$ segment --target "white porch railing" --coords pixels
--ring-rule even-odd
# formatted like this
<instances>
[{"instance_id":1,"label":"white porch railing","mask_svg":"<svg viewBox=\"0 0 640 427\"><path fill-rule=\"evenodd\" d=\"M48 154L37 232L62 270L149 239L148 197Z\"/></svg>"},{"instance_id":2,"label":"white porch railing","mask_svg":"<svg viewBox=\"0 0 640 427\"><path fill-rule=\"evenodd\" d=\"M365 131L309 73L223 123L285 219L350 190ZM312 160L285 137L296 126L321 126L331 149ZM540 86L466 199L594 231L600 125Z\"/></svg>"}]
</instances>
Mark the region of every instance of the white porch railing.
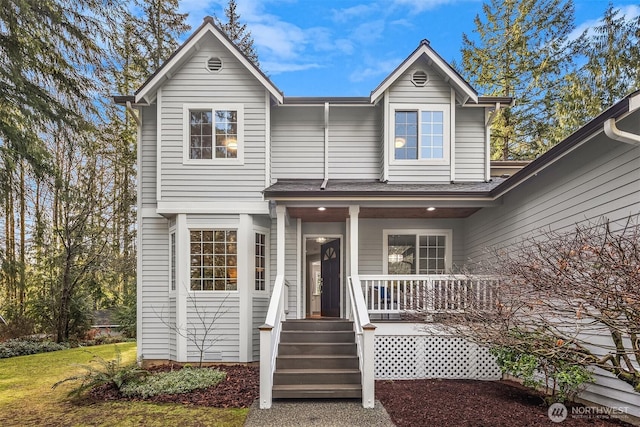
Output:
<instances>
[{"instance_id":1,"label":"white porch railing","mask_svg":"<svg viewBox=\"0 0 640 427\"><path fill-rule=\"evenodd\" d=\"M362 404L364 408L374 408L375 400L375 353L374 349L375 339L375 326L370 323L367 308L362 290L362 287L358 276L351 276L349 279L349 293L351 305L350 318L353 322L356 336L357 351L358 355L361 374L362 396Z\"/></svg>"},{"instance_id":2,"label":"white porch railing","mask_svg":"<svg viewBox=\"0 0 640 427\"><path fill-rule=\"evenodd\" d=\"M496 278L489 276L443 275L360 275L360 279L367 309L370 314L398 314L402 312L445 313L458 313L470 308L485 310L493 309L496 303L495 288Z\"/></svg>"},{"instance_id":3,"label":"white porch railing","mask_svg":"<svg viewBox=\"0 0 640 427\"><path fill-rule=\"evenodd\" d=\"M289 285L284 278L284 276L279 275L276 278L265 322L260 328L260 409L271 409L272 401L273 375L275 370L278 345L280 340L280 335L282 328L282 324L286 319L286 314L288 311L288 289Z\"/></svg>"}]
</instances>

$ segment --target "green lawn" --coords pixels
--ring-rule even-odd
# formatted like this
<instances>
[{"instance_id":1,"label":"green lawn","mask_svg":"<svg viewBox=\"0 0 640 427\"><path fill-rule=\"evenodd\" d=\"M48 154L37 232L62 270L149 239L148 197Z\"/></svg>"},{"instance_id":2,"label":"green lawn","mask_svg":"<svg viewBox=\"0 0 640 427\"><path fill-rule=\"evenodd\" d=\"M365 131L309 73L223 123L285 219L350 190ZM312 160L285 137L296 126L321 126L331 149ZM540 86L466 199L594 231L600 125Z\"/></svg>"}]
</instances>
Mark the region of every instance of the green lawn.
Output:
<instances>
[{"instance_id":1,"label":"green lawn","mask_svg":"<svg viewBox=\"0 0 640 427\"><path fill-rule=\"evenodd\" d=\"M52 390L52 384L83 370L74 365L88 363L93 356L82 349L76 348L67 350L0 360L0 426L46 425L51 426L242 426L248 413L248 409L223 409L192 407L174 404L155 404L139 402L105 402L90 404L74 402L65 397L72 386L68 382ZM88 350L108 360L113 359L115 355L114 344L89 347ZM122 353L123 362L134 362L136 355L136 343L123 343L118 345Z\"/></svg>"}]
</instances>

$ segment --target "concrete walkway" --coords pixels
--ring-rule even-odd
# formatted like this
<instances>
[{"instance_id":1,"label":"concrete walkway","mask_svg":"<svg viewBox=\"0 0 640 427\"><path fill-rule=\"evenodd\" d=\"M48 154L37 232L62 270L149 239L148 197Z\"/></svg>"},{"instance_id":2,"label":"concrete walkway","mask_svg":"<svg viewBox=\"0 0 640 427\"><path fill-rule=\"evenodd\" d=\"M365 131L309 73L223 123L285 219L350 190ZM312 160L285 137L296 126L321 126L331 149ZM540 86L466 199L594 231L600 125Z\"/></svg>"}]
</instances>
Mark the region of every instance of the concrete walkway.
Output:
<instances>
[{"instance_id":1,"label":"concrete walkway","mask_svg":"<svg viewBox=\"0 0 640 427\"><path fill-rule=\"evenodd\" d=\"M271 409L260 410L257 399L251 407L244 427L356 427L360 426L365 427L377 426L384 427L390 427L395 426L386 411L379 401L375 401L375 409L364 409L360 401L356 400L292 400L274 401Z\"/></svg>"}]
</instances>

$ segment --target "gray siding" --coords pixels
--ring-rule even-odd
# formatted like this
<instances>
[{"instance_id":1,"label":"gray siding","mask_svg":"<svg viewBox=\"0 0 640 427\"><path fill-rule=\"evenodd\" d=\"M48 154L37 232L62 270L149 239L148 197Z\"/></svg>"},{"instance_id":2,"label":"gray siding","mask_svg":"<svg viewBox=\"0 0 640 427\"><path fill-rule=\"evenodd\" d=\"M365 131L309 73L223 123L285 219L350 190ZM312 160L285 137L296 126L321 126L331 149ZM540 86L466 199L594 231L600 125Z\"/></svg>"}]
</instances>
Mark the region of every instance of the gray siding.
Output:
<instances>
[{"instance_id":1,"label":"gray siding","mask_svg":"<svg viewBox=\"0 0 640 427\"><path fill-rule=\"evenodd\" d=\"M285 279L289 284L288 290L289 290L288 318L296 318L296 310L298 286L297 275L297 252L298 248L297 235L297 219L291 218L288 225L285 228ZM270 272L271 279L268 287L270 297L273 290L273 286L277 272L277 221L273 218L270 234Z\"/></svg>"},{"instance_id":2,"label":"gray siding","mask_svg":"<svg viewBox=\"0 0 640 427\"><path fill-rule=\"evenodd\" d=\"M162 135L162 200L167 201L196 201L214 198L243 199L262 199L261 191L264 187L265 175L265 125L266 121L265 102L265 89L213 36L207 35L200 50L163 85L161 105ZM183 107L184 103L239 103L244 105L244 165L213 164L209 165L183 165L183 133L188 131L183 121ZM223 69L217 73L212 73L205 69L205 61L212 56L220 57L223 61Z\"/></svg>"},{"instance_id":3,"label":"gray siding","mask_svg":"<svg viewBox=\"0 0 640 427\"><path fill-rule=\"evenodd\" d=\"M230 293L226 295L212 292L196 292L190 294L187 304L188 308L187 316L189 325L187 355L189 361L197 362L200 356L199 352L201 347L206 350L202 361L212 361L235 362L239 361L239 297L237 293ZM204 332L208 332L208 337L204 336ZM208 327L211 323L214 327ZM197 327L197 333L193 332Z\"/></svg>"},{"instance_id":4,"label":"gray siding","mask_svg":"<svg viewBox=\"0 0 640 427\"><path fill-rule=\"evenodd\" d=\"M374 180L379 179L380 174L378 142L381 138L379 124L382 120L381 112L382 108L366 107L339 107L331 106L329 117L329 179L367 179Z\"/></svg>"},{"instance_id":5,"label":"gray siding","mask_svg":"<svg viewBox=\"0 0 640 427\"><path fill-rule=\"evenodd\" d=\"M266 296L253 296L252 303L253 308L252 313L253 317L251 334L252 342L252 355L253 361L259 361L260 357L260 332L258 328L263 325L265 321L269 303L269 298Z\"/></svg>"},{"instance_id":6,"label":"gray siding","mask_svg":"<svg viewBox=\"0 0 640 427\"><path fill-rule=\"evenodd\" d=\"M141 161L139 166L140 170L140 180L139 184L141 192L141 202L142 207L155 207L156 201L157 153L156 109L156 105L148 107L141 107L142 128L141 137L138 148L140 151Z\"/></svg>"},{"instance_id":7,"label":"gray siding","mask_svg":"<svg viewBox=\"0 0 640 427\"><path fill-rule=\"evenodd\" d=\"M455 181L483 181L485 177L485 141L484 108L466 108L456 107L455 142Z\"/></svg>"},{"instance_id":8,"label":"gray siding","mask_svg":"<svg viewBox=\"0 0 640 427\"><path fill-rule=\"evenodd\" d=\"M461 266L465 261L464 252L464 238L465 230L463 220L436 220L402 219L401 221L394 219L359 219L359 273L364 275L373 274L383 274L383 253L384 249L383 230L388 229L405 229L409 230L438 229L451 229L453 245L452 251L453 261L453 269L456 270L456 266Z\"/></svg>"},{"instance_id":9,"label":"gray siding","mask_svg":"<svg viewBox=\"0 0 640 427\"><path fill-rule=\"evenodd\" d=\"M177 360L177 352L176 333L171 331L169 333L169 356L170 360ZM169 296L169 318L172 322L175 321L176 315L176 300L175 296Z\"/></svg>"},{"instance_id":10,"label":"gray siding","mask_svg":"<svg viewBox=\"0 0 640 427\"><path fill-rule=\"evenodd\" d=\"M450 104L450 86L438 72L427 64L427 62L423 57L416 61L414 65L395 81L388 91L389 101L392 103L425 103L446 104ZM411 81L411 76L415 70L423 70L427 72L429 80L424 87L416 87Z\"/></svg>"},{"instance_id":11,"label":"gray siding","mask_svg":"<svg viewBox=\"0 0 640 427\"><path fill-rule=\"evenodd\" d=\"M278 107L272 108L271 142L272 158L272 178L277 179L322 179L324 175L324 106L309 106L307 107Z\"/></svg>"},{"instance_id":12,"label":"gray siding","mask_svg":"<svg viewBox=\"0 0 640 427\"><path fill-rule=\"evenodd\" d=\"M505 196L503 206L483 209L468 219L467 254L468 258L480 259L486 247L505 247L526 236L538 234L540 229L549 228L556 230L570 229L578 222L589 220L595 221L604 216L613 221L623 221L631 214L637 214L640 210L640 149L616 142L606 141L604 136L600 136L586 146L581 147L568 158L563 159Z\"/></svg>"},{"instance_id":13,"label":"gray siding","mask_svg":"<svg viewBox=\"0 0 640 427\"><path fill-rule=\"evenodd\" d=\"M388 95L390 104L398 103L411 104L451 104L451 87L434 68L429 67L425 59L421 58L401 76L394 83L388 90ZM450 165L402 164L389 164L389 181L394 182L450 182ZM411 74L418 69L426 71L428 75L429 80L424 87L416 87L411 81ZM393 135L393 129L389 129L390 135ZM392 110L387 114L393 114Z\"/></svg>"},{"instance_id":14,"label":"gray siding","mask_svg":"<svg viewBox=\"0 0 640 427\"><path fill-rule=\"evenodd\" d=\"M486 208L468 219L467 255L476 260L486 257L484 249L488 247L507 247L527 236L539 235L541 229L570 230L579 222L596 220L605 217L614 222L623 223L628 216L640 213L640 148L610 140L601 134L506 195L503 206L490 209ZM627 384L598 369L596 384L588 388L583 397L596 403L618 407L628 407L631 414L640 417L640 406L637 393ZM637 113L626 119L621 128L627 130L635 119L634 132L640 131ZM594 335L593 339L606 339Z\"/></svg>"},{"instance_id":15,"label":"gray siding","mask_svg":"<svg viewBox=\"0 0 640 427\"><path fill-rule=\"evenodd\" d=\"M169 348L168 344L169 336L169 310L168 298L169 284L168 280L169 276L169 244L167 220L163 218L147 218L143 217L139 229L142 239L142 246L139 253L142 258L142 283L138 285L142 294L142 330L138 332L138 344L141 348L141 355L145 360L162 359L169 359Z\"/></svg>"}]
</instances>

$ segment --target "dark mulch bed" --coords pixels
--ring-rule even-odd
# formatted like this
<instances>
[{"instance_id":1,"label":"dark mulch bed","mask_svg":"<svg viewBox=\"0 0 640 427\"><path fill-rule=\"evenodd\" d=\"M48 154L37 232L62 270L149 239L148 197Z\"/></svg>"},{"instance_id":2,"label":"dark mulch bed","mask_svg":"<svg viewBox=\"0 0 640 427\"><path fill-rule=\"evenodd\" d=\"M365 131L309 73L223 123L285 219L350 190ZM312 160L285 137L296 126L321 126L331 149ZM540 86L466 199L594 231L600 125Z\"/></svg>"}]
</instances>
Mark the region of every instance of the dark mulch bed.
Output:
<instances>
[{"instance_id":1,"label":"dark mulch bed","mask_svg":"<svg viewBox=\"0 0 640 427\"><path fill-rule=\"evenodd\" d=\"M514 382L505 381L438 380L401 380L397 381L376 381L376 397L383 405L397 426L457 426L478 427L547 426L560 425L569 427L584 426L596 426L601 427L629 425L618 420L593 418L581 419L569 417L559 425L551 422L541 395ZM248 408L259 396L259 368L254 366L232 365L218 365L211 367L226 371L227 378L216 386L184 394L156 396L145 401L225 408ZM91 400L141 400L124 398L115 388L101 387L90 392ZM149 369L153 371L167 371L173 369L181 369L181 365L166 365Z\"/></svg>"},{"instance_id":2,"label":"dark mulch bed","mask_svg":"<svg viewBox=\"0 0 640 427\"><path fill-rule=\"evenodd\" d=\"M95 400L142 400L160 403L175 403L222 408L247 408L259 397L259 367L239 365L217 365L210 367L227 372L226 379L215 386L183 394L161 395L145 399L127 398L119 394L118 390L112 387L101 387L90 391L90 397ZM181 369L181 365L164 365L148 369L152 372L157 372Z\"/></svg>"},{"instance_id":3,"label":"dark mulch bed","mask_svg":"<svg viewBox=\"0 0 640 427\"><path fill-rule=\"evenodd\" d=\"M612 426L629 425L618 420L598 419L594 418L584 419L572 418L570 406L568 418L559 424L551 422L547 414L548 408L544 403L541 395L516 383L508 381L438 380L404 380L400 381L376 381L376 398L380 400L396 425L400 427L407 426L466 426L470 427L533 426Z\"/></svg>"}]
</instances>

